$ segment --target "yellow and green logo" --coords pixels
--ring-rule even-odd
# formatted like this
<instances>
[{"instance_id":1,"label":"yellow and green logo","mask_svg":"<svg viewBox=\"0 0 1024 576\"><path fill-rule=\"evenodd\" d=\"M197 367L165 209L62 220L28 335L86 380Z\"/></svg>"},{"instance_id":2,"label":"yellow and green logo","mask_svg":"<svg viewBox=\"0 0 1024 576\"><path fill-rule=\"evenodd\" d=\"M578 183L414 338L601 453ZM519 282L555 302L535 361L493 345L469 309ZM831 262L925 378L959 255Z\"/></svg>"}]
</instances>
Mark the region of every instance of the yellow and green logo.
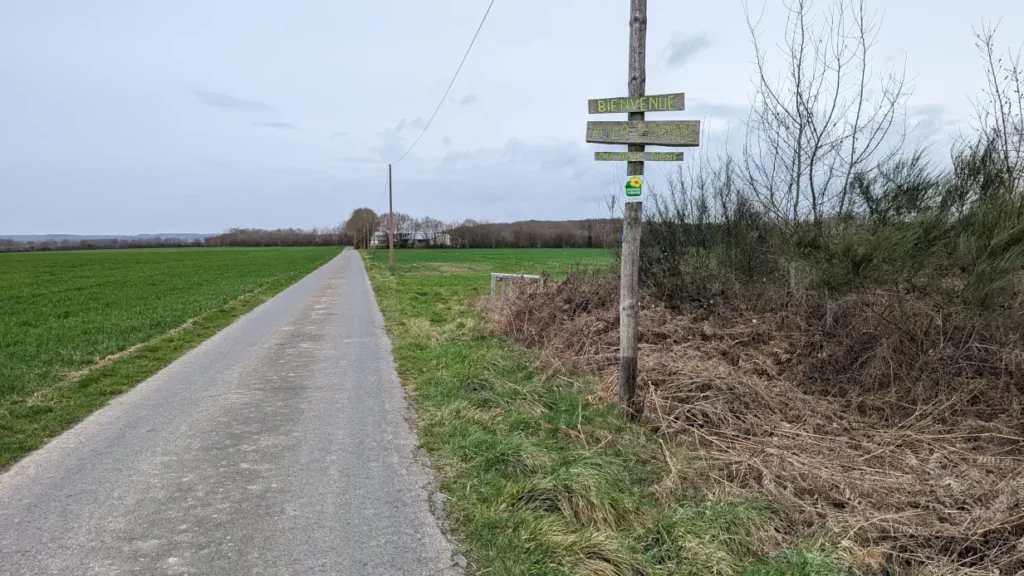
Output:
<instances>
[{"instance_id":1,"label":"yellow and green logo","mask_svg":"<svg viewBox=\"0 0 1024 576\"><path fill-rule=\"evenodd\" d=\"M626 197L633 198L640 197L642 194L643 178L639 176L632 176L627 181L625 187L625 193Z\"/></svg>"}]
</instances>

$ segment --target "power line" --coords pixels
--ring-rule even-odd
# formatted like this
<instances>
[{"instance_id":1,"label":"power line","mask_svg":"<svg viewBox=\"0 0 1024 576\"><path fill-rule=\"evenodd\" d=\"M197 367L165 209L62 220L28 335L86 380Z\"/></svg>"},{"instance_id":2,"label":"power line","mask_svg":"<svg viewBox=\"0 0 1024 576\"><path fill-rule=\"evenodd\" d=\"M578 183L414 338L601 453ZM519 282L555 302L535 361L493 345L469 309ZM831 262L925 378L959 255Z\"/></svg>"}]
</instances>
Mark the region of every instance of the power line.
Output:
<instances>
[{"instance_id":1,"label":"power line","mask_svg":"<svg viewBox=\"0 0 1024 576\"><path fill-rule=\"evenodd\" d=\"M406 152L391 164L396 164L406 157L411 150L416 146L431 124L443 104L456 80L476 40L496 0L491 0L489 5L463 58L444 95L429 120L420 134Z\"/></svg>"}]
</instances>

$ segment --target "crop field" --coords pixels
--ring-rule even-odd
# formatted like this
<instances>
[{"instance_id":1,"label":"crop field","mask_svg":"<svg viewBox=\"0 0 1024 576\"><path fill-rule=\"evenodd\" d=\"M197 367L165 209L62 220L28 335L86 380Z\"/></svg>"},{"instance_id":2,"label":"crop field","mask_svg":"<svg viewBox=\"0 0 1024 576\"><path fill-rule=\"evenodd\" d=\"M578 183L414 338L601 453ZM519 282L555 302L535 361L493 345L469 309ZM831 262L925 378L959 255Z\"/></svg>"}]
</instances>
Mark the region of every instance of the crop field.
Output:
<instances>
[{"instance_id":1,"label":"crop field","mask_svg":"<svg viewBox=\"0 0 1024 576\"><path fill-rule=\"evenodd\" d=\"M402 383L418 413L419 434L437 472L447 515L474 573L515 575L642 574L651 576L725 574L752 576L839 576L848 572L837 546L824 534L813 533L784 543L780 535L785 528L779 510L756 495L729 493L686 441L652 433L648 427L631 423L601 394L594 378L540 361L535 353L495 334L485 315L490 272L546 273L556 278L571 271L606 268L615 262L605 250L397 250L395 269L389 269L386 249L363 255L384 316Z\"/></svg>"},{"instance_id":2,"label":"crop field","mask_svg":"<svg viewBox=\"0 0 1024 576\"><path fill-rule=\"evenodd\" d=\"M492 272L534 274L545 272L553 276L564 275L565 269L584 270L607 266L612 264L607 249L557 249L539 248L535 249L448 249L404 250L396 251L396 258L401 262L403 273L415 273L419 271L425 273L447 272L456 275L463 275L475 272L486 275ZM367 253L374 263L388 264L388 252L385 248Z\"/></svg>"},{"instance_id":3,"label":"crop field","mask_svg":"<svg viewBox=\"0 0 1024 576\"><path fill-rule=\"evenodd\" d=\"M109 398L128 389L259 304L337 255L338 248L232 248L224 249L140 250L14 254L0 254L0 467L10 463L104 404Z\"/></svg>"}]
</instances>

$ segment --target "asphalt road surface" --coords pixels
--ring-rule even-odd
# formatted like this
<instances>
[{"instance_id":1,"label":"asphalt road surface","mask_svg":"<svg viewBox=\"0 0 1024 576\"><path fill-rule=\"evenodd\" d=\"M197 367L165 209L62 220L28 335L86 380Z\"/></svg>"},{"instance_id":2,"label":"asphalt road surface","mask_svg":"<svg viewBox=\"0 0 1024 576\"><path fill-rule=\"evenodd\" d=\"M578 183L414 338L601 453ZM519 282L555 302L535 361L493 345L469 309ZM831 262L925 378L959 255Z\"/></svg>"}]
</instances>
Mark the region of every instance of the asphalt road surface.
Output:
<instances>
[{"instance_id":1,"label":"asphalt road surface","mask_svg":"<svg viewBox=\"0 0 1024 576\"><path fill-rule=\"evenodd\" d=\"M417 453L417 440L406 418L408 409L392 363L391 349L361 259L355 252L347 251L0 475L0 571L1 575L176 574L213 575L343 574L404 576L460 574L462 563L432 512L432 475Z\"/></svg>"}]
</instances>

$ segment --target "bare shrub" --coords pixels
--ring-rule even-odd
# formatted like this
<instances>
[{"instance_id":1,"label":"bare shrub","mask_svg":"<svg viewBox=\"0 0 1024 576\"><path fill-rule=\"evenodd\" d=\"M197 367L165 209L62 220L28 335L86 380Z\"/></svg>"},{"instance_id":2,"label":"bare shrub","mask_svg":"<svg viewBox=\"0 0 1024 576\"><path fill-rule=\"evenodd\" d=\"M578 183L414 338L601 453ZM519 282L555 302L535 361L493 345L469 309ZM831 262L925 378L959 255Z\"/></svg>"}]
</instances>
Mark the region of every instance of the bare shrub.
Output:
<instances>
[{"instance_id":1,"label":"bare shrub","mask_svg":"<svg viewBox=\"0 0 1024 576\"><path fill-rule=\"evenodd\" d=\"M705 310L677 313L648 298L640 314L640 388L648 421L662 432L690 437L717 461L718 476L738 487L763 491L797 524L811 527L825 522L838 534L856 540L864 550L884 550L899 565L949 569L953 573L1001 570L1002 575L1024 571L1024 374L1020 325L984 321L967 309L950 311L942 301L910 300L891 292L861 291L838 300L805 299L799 307L749 302L709 315ZM562 283L522 286L495 302L491 316L496 330L541 350L549 362L587 368L605 376L607 399L615 399L618 321L615 277L574 276Z\"/></svg>"},{"instance_id":2,"label":"bare shrub","mask_svg":"<svg viewBox=\"0 0 1024 576\"><path fill-rule=\"evenodd\" d=\"M696 164L677 170L664 194L656 195L647 208L641 271L643 281L663 303L682 309L695 303L705 306L752 292L768 299L809 291L836 295L880 285L947 301L950 307L969 306L988 311L1011 308L1019 294L1015 281L1024 267L1024 78L1019 55L997 56L993 27L976 34L989 85L978 104L976 134L954 146L949 167L938 165L920 150L902 151L895 147L904 140L896 122L907 96L901 75L889 70L874 91L868 89L868 55L879 24L868 12L863 1L838 0L815 17L810 1L795 0L786 6L789 16L783 42L784 75L772 81L756 24L750 25L758 57L753 114L747 124L746 144L740 158L699 156Z\"/></svg>"},{"instance_id":3,"label":"bare shrub","mask_svg":"<svg viewBox=\"0 0 1024 576\"><path fill-rule=\"evenodd\" d=\"M1024 69L1021 65L1021 51L1001 53L996 46L997 26L984 25L981 30L975 32L976 46L983 59L987 84L982 98L976 102L977 131L990 137L986 144L992 146L996 152L995 162L1005 186L1020 190L1024 184Z\"/></svg>"},{"instance_id":4,"label":"bare shrub","mask_svg":"<svg viewBox=\"0 0 1024 576\"><path fill-rule=\"evenodd\" d=\"M781 44L783 63L778 78L773 74L759 25L748 12L748 25L755 50L757 70L752 111L748 121L742 173L746 186L772 216L785 225L810 221L818 230L831 215L846 213L849 196L849 184L855 176L885 157L886 148L897 148L902 138L889 138L901 119L909 92L904 73L890 68L879 75L876 86L870 55L880 28L880 20L868 11L865 0L834 0L819 12L813 0L791 0L784 4L787 20Z\"/></svg>"},{"instance_id":5,"label":"bare shrub","mask_svg":"<svg viewBox=\"0 0 1024 576\"><path fill-rule=\"evenodd\" d=\"M641 259L641 282L662 300L674 306L682 306L695 302L706 302L732 294L739 288L774 284L784 281L785 262L779 229L765 211L740 183L735 165L728 157L720 159L720 165L714 167L706 157L700 157L696 164L678 168L664 193L653 195L646 212Z\"/></svg>"}]
</instances>

